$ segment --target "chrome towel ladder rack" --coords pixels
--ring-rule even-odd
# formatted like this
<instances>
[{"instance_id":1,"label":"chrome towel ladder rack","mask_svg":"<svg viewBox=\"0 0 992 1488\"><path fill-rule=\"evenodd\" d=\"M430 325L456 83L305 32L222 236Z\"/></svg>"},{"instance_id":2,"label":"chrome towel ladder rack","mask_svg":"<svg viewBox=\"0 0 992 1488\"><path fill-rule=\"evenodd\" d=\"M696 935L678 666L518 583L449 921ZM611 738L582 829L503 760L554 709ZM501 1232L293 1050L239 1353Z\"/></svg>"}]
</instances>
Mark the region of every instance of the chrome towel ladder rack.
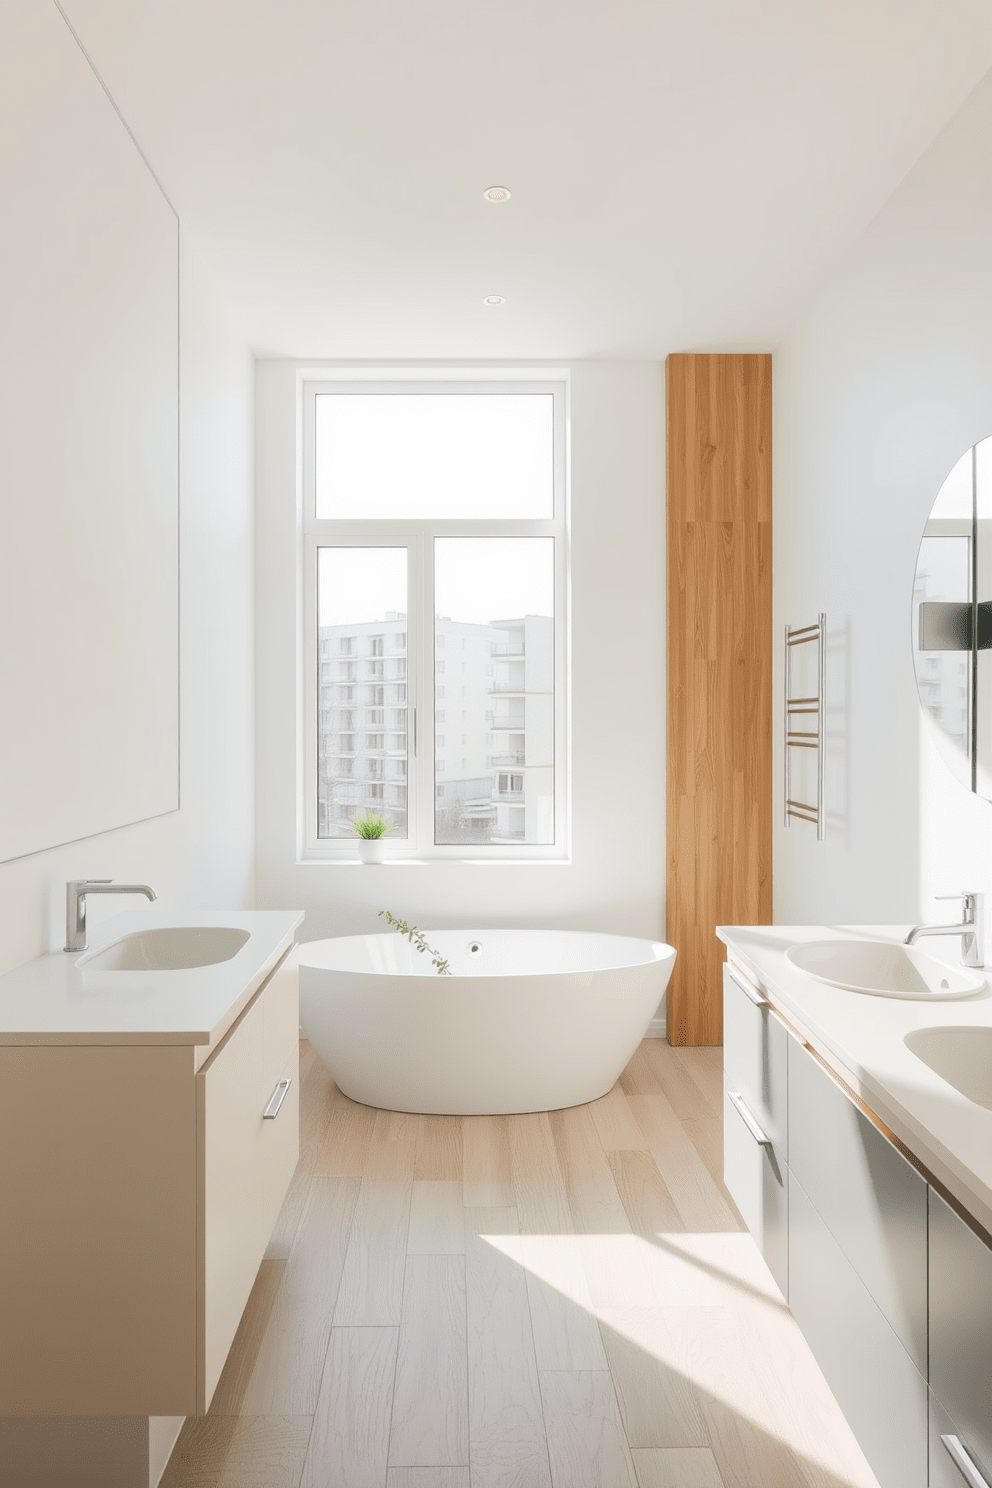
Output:
<instances>
[{"instance_id":1,"label":"chrome towel ladder rack","mask_svg":"<svg viewBox=\"0 0 992 1488\"><path fill-rule=\"evenodd\" d=\"M815 624L795 627L787 625L785 631L785 716L784 781L785 825L789 826L792 818L816 824L818 842L825 838L824 779L824 676L826 616L821 611ZM816 790L815 804L792 799L791 766L793 749L813 749L817 751ZM792 658L793 648L813 644L817 645L816 696L794 697L792 693ZM807 726L815 718L815 731ZM805 728L797 727L801 723L807 724Z\"/></svg>"}]
</instances>

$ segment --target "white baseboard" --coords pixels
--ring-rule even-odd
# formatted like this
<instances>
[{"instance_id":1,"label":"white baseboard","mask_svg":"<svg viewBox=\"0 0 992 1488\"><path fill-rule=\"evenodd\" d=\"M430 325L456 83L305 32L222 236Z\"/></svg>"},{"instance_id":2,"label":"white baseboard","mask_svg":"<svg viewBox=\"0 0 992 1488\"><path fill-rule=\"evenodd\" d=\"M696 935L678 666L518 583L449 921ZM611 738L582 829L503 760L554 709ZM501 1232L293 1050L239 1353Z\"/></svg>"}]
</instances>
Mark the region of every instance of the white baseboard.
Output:
<instances>
[{"instance_id":1,"label":"white baseboard","mask_svg":"<svg viewBox=\"0 0 992 1488\"><path fill-rule=\"evenodd\" d=\"M644 1037L650 1038L667 1039L667 993L662 999L653 1018L650 1023Z\"/></svg>"}]
</instances>

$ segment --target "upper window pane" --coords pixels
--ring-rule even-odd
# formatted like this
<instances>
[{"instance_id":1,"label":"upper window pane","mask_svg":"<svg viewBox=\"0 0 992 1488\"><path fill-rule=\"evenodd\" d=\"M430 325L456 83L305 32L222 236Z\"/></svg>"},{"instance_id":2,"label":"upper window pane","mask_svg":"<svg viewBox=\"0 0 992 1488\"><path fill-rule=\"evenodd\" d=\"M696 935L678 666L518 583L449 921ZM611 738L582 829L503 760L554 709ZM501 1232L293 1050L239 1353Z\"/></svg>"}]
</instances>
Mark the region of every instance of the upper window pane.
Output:
<instances>
[{"instance_id":1,"label":"upper window pane","mask_svg":"<svg viewBox=\"0 0 992 1488\"><path fill-rule=\"evenodd\" d=\"M552 519L554 510L553 397L549 392L375 393L325 392L315 396L315 460L316 516L320 519Z\"/></svg>"}]
</instances>

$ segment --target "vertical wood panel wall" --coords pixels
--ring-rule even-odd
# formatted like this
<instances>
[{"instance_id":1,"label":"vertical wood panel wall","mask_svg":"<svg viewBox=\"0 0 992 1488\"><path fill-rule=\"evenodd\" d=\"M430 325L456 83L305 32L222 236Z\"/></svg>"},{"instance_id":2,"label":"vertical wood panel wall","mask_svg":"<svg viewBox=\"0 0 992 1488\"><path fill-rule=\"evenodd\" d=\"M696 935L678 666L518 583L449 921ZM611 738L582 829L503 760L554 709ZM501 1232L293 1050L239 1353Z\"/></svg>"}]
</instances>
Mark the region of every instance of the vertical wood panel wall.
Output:
<instances>
[{"instance_id":1,"label":"vertical wood panel wall","mask_svg":"<svg viewBox=\"0 0 992 1488\"><path fill-rule=\"evenodd\" d=\"M722 1043L722 948L713 931L718 923L771 923L771 876L771 359L770 355L672 355L667 359L668 743L667 939L679 951L668 991L668 1037L676 1046Z\"/></svg>"}]
</instances>

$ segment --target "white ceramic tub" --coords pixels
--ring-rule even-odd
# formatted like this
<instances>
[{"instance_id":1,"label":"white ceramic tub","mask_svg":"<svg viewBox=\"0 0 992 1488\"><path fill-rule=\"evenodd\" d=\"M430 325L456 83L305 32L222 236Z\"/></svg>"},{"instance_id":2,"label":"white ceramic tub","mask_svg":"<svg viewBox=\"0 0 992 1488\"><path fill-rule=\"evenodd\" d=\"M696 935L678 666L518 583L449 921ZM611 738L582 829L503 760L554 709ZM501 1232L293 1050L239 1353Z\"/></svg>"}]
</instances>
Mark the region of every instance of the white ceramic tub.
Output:
<instances>
[{"instance_id":1,"label":"white ceramic tub","mask_svg":"<svg viewBox=\"0 0 992 1488\"><path fill-rule=\"evenodd\" d=\"M553 1109L589 1102L610 1090L648 1028L667 985L676 954L671 946L650 940L584 932L492 929L424 932L429 944L450 962L452 975L438 976L428 958L395 933L325 939L300 946L300 1019L311 1045L347 1097L373 1107L418 1113L499 1114Z\"/></svg>"}]
</instances>

